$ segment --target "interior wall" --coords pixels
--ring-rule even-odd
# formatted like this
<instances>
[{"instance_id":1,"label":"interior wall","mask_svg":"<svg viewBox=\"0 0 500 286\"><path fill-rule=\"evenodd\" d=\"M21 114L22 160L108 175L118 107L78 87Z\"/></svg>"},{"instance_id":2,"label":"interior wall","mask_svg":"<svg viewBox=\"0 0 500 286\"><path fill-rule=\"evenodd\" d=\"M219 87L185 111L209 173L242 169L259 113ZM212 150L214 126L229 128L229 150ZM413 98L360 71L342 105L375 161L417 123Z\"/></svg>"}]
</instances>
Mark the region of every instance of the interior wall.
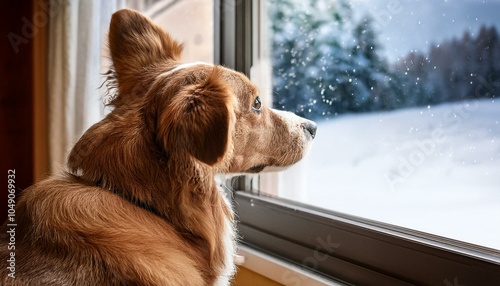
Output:
<instances>
[{"instance_id":1,"label":"interior wall","mask_svg":"<svg viewBox=\"0 0 500 286\"><path fill-rule=\"evenodd\" d=\"M47 67L48 53L47 49L48 45L48 22L49 18L48 5L48 0L33 0L33 12L34 18L39 18L37 28L37 33L33 39L33 47L32 51L33 57L33 141L33 181L36 182L47 176L49 172L48 155L48 140L47 136L48 132L47 117Z\"/></svg>"},{"instance_id":2,"label":"interior wall","mask_svg":"<svg viewBox=\"0 0 500 286\"><path fill-rule=\"evenodd\" d=\"M0 66L2 67L0 75L0 148L1 152L0 169L0 180L3 184L0 201L0 222L5 221L7 214L7 178L8 170L15 169L15 186L18 192L33 183L33 79L32 53L33 41L36 30L31 18L33 6L31 1L5 1L0 12L0 33L3 39L0 46Z\"/></svg>"}]
</instances>

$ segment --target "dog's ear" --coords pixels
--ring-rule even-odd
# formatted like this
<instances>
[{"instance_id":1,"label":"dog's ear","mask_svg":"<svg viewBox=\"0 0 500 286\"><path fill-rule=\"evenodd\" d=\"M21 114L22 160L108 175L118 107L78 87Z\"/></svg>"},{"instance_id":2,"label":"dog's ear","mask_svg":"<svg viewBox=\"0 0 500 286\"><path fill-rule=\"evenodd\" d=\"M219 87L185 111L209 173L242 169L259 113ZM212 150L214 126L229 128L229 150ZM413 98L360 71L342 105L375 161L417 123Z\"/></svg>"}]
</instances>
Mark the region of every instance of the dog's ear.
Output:
<instances>
[{"instance_id":1,"label":"dog's ear","mask_svg":"<svg viewBox=\"0 0 500 286\"><path fill-rule=\"evenodd\" d=\"M116 12L112 15L109 33L109 47L115 70L119 78L144 73L144 68L156 63L167 60L180 60L182 49L182 45L178 43L167 33L138 12L130 9L124 9Z\"/></svg>"},{"instance_id":2,"label":"dog's ear","mask_svg":"<svg viewBox=\"0 0 500 286\"><path fill-rule=\"evenodd\" d=\"M176 150L183 149L199 160L209 165L217 164L225 154L230 145L231 135L235 120L234 107L234 99L228 86L221 77L222 70L215 66L212 72L203 83L186 86L173 96L171 101L159 117L159 134L162 138L164 147L171 152L177 152Z\"/></svg>"}]
</instances>

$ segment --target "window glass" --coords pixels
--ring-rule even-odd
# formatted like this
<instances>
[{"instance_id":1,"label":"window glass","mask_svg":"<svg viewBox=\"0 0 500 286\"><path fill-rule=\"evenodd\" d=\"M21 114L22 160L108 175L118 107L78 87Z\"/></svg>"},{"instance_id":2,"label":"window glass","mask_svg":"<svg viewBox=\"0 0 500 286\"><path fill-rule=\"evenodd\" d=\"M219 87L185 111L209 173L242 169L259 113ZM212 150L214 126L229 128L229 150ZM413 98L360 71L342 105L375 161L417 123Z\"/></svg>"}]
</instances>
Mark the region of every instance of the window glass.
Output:
<instances>
[{"instance_id":1,"label":"window glass","mask_svg":"<svg viewBox=\"0 0 500 286\"><path fill-rule=\"evenodd\" d=\"M152 19L157 24L173 36L173 38L183 44L183 51L182 58L183 62L203 61L213 63L214 43L213 37L214 33L213 17L214 5L213 0L186 0L182 1L174 0L143 0L139 1L133 0L127 0L127 5L132 8L139 10ZM185 19L189 19L188 23Z\"/></svg>"},{"instance_id":2,"label":"window glass","mask_svg":"<svg viewBox=\"0 0 500 286\"><path fill-rule=\"evenodd\" d=\"M258 60L252 74L263 90L272 90L272 102L275 108L287 110L316 121L318 125L317 137L307 158L283 174L265 174L260 177L259 191L265 194L299 201L316 206L500 250L500 127L500 102L497 98L500 88L500 2L495 0L476 1L392 0L276 0L264 2L259 7Z\"/></svg>"}]
</instances>

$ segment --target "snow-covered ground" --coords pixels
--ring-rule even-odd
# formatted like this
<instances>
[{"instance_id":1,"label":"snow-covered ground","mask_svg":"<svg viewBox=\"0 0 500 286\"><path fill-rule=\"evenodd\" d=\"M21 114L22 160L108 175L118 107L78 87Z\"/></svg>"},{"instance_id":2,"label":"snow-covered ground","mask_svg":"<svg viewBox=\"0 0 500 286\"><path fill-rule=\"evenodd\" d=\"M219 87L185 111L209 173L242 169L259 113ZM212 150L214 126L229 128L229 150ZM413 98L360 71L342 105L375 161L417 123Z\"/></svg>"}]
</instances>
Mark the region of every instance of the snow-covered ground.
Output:
<instances>
[{"instance_id":1,"label":"snow-covered ground","mask_svg":"<svg viewBox=\"0 0 500 286\"><path fill-rule=\"evenodd\" d=\"M493 248L500 249L500 101L480 100L380 113L345 115L333 120L319 123L317 136L310 154L304 162L288 171L289 175L281 175L285 181L289 179L289 185L297 185L297 173L306 174L299 190L291 190L287 185L281 195L333 210Z\"/></svg>"}]
</instances>

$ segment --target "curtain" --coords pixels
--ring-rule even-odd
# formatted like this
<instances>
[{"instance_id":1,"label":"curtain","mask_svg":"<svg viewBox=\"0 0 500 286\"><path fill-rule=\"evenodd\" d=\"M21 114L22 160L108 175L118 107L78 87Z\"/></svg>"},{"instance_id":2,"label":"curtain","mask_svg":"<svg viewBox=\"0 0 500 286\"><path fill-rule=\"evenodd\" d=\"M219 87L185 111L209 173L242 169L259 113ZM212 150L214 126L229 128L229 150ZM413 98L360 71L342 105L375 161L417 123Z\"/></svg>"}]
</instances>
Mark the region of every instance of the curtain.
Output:
<instances>
[{"instance_id":1,"label":"curtain","mask_svg":"<svg viewBox=\"0 0 500 286\"><path fill-rule=\"evenodd\" d=\"M48 49L48 101L49 163L51 173L64 168L67 154L72 146L91 125L103 118L105 111L99 88L104 79L102 75L109 65L109 59L104 56L107 43L106 38L111 16L115 11L125 7L125 0L51 0Z\"/></svg>"}]
</instances>

